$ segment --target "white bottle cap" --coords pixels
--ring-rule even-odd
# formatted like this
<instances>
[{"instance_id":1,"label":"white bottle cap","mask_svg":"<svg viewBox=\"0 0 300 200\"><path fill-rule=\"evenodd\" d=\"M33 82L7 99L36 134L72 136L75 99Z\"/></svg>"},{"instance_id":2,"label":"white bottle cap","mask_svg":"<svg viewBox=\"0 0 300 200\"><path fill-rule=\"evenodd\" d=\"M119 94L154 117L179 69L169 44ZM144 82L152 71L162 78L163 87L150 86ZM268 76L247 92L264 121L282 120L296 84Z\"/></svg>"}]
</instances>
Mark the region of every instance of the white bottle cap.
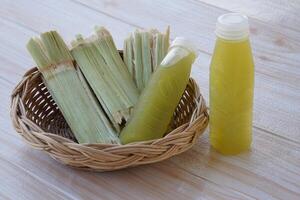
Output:
<instances>
[{"instance_id":1,"label":"white bottle cap","mask_svg":"<svg viewBox=\"0 0 300 200\"><path fill-rule=\"evenodd\" d=\"M183 37L176 37L172 42L169 48L169 50L172 48L177 47L181 47L185 49L190 52L194 53L197 58L198 53L197 52L197 48L195 44L190 40L187 39Z\"/></svg>"},{"instance_id":2,"label":"white bottle cap","mask_svg":"<svg viewBox=\"0 0 300 200\"><path fill-rule=\"evenodd\" d=\"M247 16L237 13L229 13L219 16L217 22L216 26L216 30L215 32L218 37L229 40L240 40L248 37L249 33L249 25Z\"/></svg>"}]
</instances>

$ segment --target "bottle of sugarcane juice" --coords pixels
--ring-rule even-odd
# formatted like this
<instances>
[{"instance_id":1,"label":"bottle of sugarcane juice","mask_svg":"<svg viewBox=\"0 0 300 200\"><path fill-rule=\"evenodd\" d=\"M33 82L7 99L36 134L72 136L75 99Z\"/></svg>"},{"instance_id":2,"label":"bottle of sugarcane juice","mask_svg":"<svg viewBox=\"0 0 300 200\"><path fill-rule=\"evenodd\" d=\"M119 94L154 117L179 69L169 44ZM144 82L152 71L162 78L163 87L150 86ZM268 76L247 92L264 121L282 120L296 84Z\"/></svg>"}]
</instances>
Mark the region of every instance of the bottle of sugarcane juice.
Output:
<instances>
[{"instance_id":1,"label":"bottle of sugarcane juice","mask_svg":"<svg viewBox=\"0 0 300 200\"><path fill-rule=\"evenodd\" d=\"M176 38L171 45L168 53L150 79L148 84L142 93L137 104L134 109L132 117L122 131L120 136L122 144L126 144L132 142L149 140L163 137L167 130L172 118L174 112L187 85L190 75L191 67L196 57L196 50L192 43L183 38Z\"/></svg>"},{"instance_id":2,"label":"bottle of sugarcane juice","mask_svg":"<svg viewBox=\"0 0 300 200\"><path fill-rule=\"evenodd\" d=\"M218 151L224 154L237 154L250 148L252 137L252 117L253 99L254 77L254 66L249 39L249 29L248 20L246 16L236 13L229 13L219 17L216 28L217 39L210 67L210 141L212 146Z\"/></svg>"}]
</instances>

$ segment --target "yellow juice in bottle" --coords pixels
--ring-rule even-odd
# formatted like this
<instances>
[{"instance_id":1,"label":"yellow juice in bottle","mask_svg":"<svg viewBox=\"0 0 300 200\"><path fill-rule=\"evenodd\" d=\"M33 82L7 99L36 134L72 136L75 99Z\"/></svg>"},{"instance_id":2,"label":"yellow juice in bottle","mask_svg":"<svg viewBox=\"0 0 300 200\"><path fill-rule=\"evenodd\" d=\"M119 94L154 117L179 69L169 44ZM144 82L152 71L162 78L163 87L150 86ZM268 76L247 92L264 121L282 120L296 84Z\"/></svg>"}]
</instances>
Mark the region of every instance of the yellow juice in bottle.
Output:
<instances>
[{"instance_id":1,"label":"yellow juice in bottle","mask_svg":"<svg viewBox=\"0 0 300 200\"><path fill-rule=\"evenodd\" d=\"M196 58L195 47L184 38L176 38L171 45L168 53L150 79L148 84L142 93L134 110L133 115L122 131L120 137L122 144L126 144L132 142L149 140L163 137L167 130L175 110L187 85L189 78L192 64Z\"/></svg>"},{"instance_id":2,"label":"yellow juice in bottle","mask_svg":"<svg viewBox=\"0 0 300 200\"><path fill-rule=\"evenodd\" d=\"M247 17L236 13L231 13L219 16L216 30L217 38L215 48L210 67L210 141L212 146L218 151L224 154L236 154L249 149L251 145L252 137L252 119L253 99L254 77L254 66L249 39L249 30Z\"/></svg>"}]
</instances>

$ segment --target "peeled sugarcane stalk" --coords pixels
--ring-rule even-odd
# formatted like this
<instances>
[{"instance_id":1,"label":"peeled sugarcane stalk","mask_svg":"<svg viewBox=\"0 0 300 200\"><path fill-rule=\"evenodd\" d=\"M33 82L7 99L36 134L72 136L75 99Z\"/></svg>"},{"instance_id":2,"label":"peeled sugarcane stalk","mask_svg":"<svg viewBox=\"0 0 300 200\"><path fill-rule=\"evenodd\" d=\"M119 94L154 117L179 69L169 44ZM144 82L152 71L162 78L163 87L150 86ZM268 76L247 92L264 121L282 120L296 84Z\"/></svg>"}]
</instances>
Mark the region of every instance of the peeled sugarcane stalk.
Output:
<instances>
[{"instance_id":1,"label":"peeled sugarcane stalk","mask_svg":"<svg viewBox=\"0 0 300 200\"><path fill-rule=\"evenodd\" d=\"M142 40L141 35L137 29L134 33L133 40L133 46L134 58L134 62L135 68L134 66L135 76L135 81L137 86L140 92L144 88L143 79L143 55L141 50L142 46Z\"/></svg>"},{"instance_id":2,"label":"peeled sugarcane stalk","mask_svg":"<svg viewBox=\"0 0 300 200\"><path fill-rule=\"evenodd\" d=\"M73 63L73 58L64 42L57 32L53 31L43 33L39 38L30 39L27 45L28 50L37 64L39 69L42 74L45 84L58 106L71 129L79 143L119 143L119 140L114 130L97 102L96 102L83 78L81 78Z\"/></svg>"},{"instance_id":3,"label":"peeled sugarcane stalk","mask_svg":"<svg viewBox=\"0 0 300 200\"><path fill-rule=\"evenodd\" d=\"M124 59L125 64L127 67L130 74L134 81L135 81L135 77L134 60L133 62L134 56L133 58L134 52L133 48L133 44L132 40L133 40L132 34L131 36L125 39L124 42L123 61Z\"/></svg>"},{"instance_id":4,"label":"peeled sugarcane stalk","mask_svg":"<svg viewBox=\"0 0 300 200\"><path fill-rule=\"evenodd\" d=\"M81 35L79 35L76 40L72 41L72 45L73 47L71 52L73 56L91 87L95 94L97 98L100 102L108 117L118 132L120 131L120 125L123 119L128 117L131 108L127 107L123 97L121 96L122 92L118 82L114 81L112 77L113 75L109 69L110 66L106 64L105 60L93 42L85 41Z\"/></svg>"},{"instance_id":5,"label":"peeled sugarcane stalk","mask_svg":"<svg viewBox=\"0 0 300 200\"><path fill-rule=\"evenodd\" d=\"M127 67L130 72L133 79L138 87L139 91L141 91L146 87L151 76L164 57L167 53L169 46L169 26L164 34L161 33L155 29L151 29L150 31L143 31L137 30L127 38L125 39L124 46L124 60Z\"/></svg>"},{"instance_id":6,"label":"peeled sugarcane stalk","mask_svg":"<svg viewBox=\"0 0 300 200\"><path fill-rule=\"evenodd\" d=\"M117 49L109 32L104 27L95 27L95 34L85 40L84 43L85 49L89 48L89 52L85 52L85 54L76 52L76 46L73 51L76 60L79 64L83 71L85 76L92 87L98 98L103 106L108 108L105 110L114 118L112 120L114 124L121 124L123 120L127 121L132 111L133 107L137 101L139 96L138 90L134 83L128 70ZM105 95L109 93L109 97ZM102 84L103 86L98 85L96 84ZM91 74L97 72L97 74Z\"/></svg>"},{"instance_id":7,"label":"peeled sugarcane stalk","mask_svg":"<svg viewBox=\"0 0 300 200\"><path fill-rule=\"evenodd\" d=\"M77 63L80 69L84 75L104 110L112 124L119 133L120 127L119 123L121 123L124 113L122 112L126 110L121 103L122 103L119 97L117 96L118 92L115 84L110 77L108 71L108 67L104 61L102 56L94 45L89 43L85 43L82 36L78 36L77 40L72 42L73 47L71 51L72 55Z\"/></svg>"},{"instance_id":8,"label":"peeled sugarcane stalk","mask_svg":"<svg viewBox=\"0 0 300 200\"><path fill-rule=\"evenodd\" d=\"M133 42L133 49L134 61L135 81L139 90L141 91L144 89L148 82L151 76L153 70L152 69L151 47L152 45L152 36L149 32L136 30L134 33ZM125 57L126 55L127 57L127 51L126 53Z\"/></svg>"},{"instance_id":9,"label":"peeled sugarcane stalk","mask_svg":"<svg viewBox=\"0 0 300 200\"><path fill-rule=\"evenodd\" d=\"M153 67L153 71L155 71L157 67L158 67L165 56L167 54L169 46L169 39L170 29L168 26L165 34L163 34L157 31L153 31Z\"/></svg>"},{"instance_id":10,"label":"peeled sugarcane stalk","mask_svg":"<svg viewBox=\"0 0 300 200\"><path fill-rule=\"evenodd\" d=\"M144 89L150 79L152 72L153 72L152 67L151 49L152 41L152 37L150 33L148 32L143 31L140 33L141 37L141 46L142 58L142 62L143 68L142 66L143 76L143 87Z\"/></svg>"}]
</instances>

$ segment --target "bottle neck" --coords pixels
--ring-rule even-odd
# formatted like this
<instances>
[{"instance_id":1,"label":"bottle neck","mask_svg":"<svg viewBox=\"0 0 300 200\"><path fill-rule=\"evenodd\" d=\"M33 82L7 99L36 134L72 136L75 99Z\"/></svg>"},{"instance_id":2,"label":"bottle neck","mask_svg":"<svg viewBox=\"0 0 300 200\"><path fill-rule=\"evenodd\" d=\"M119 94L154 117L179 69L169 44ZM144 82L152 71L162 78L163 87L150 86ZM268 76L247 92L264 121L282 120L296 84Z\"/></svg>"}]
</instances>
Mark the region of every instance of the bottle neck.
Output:
<instances>
[{"instance_id":1,"label":"bottle neck","mask_svg":"<svg viewBox=\"0 0 300 200\"><path fill-rule=\"evenodd\" d=\"M249 41L249 36L243 37L244 38L234 39L230 39L224 38L217 36L217 40L219 41L231 43L237 43Z\"/></svg>"},{"instance_id":2,"label":"bottle neck","mask_svg":"<svg viewBox=\"0 0 300 200\"><path fill-rule=\"evenodd\" d=\"M231 30L223 30L219 28L217 28L215 32L216 36L224 40L234 41L238 41L247 40L249 37L249 31L248 29L244 30L237 30L239 31Z\"/></svg>"}]
</instances>

